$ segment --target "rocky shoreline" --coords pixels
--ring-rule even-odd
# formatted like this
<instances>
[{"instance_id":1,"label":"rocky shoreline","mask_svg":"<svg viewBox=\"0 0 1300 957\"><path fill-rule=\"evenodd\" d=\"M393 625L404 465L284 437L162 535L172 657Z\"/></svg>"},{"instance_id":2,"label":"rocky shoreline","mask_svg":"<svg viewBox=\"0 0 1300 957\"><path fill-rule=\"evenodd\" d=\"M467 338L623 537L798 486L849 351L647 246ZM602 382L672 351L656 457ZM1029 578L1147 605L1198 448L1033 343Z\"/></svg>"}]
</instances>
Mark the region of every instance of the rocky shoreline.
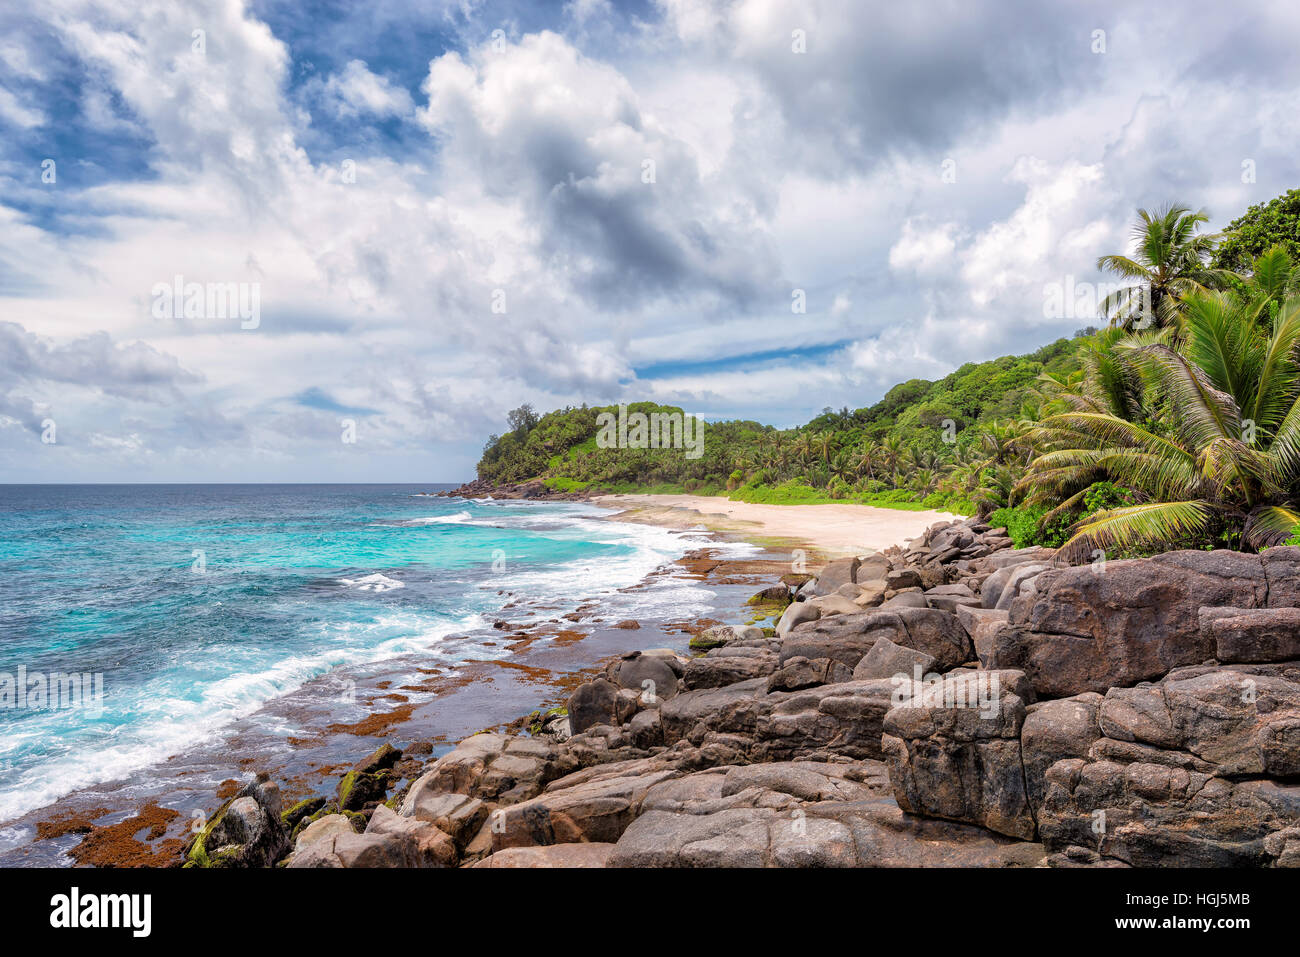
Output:
<instances>
[{"instance_id":1,"label":"rocky shoreline","mask_svg":"<svg viewBox=\"0 0 1300 957\"><path fill-rule=\"evenodd\" d=\"M496 484L483 479L475 479L454 489L429 494L437 497L514 499L522 499L544 501L587 501L603 493L586 491L562 492L549 489L540 478L517 484Z\"/></svg>"},{"instance_id":2,"label":"rocky shoreline","mask_svg":"<svg viewBox=\"0 0 1300 957\"><path fill-rule=\"evenodd\" d=\"M1197 550L1069 567L1045 549L1014 550L1004 531L970 520L934 526L909 547L829 562L814 577L791 574L753 596L753 604L781 612L775 628L721 625L700 632L688 656L665 649L627 653L571 693L565 710L531 716L521 734L477 734L430 762L399 793L389 793L400 752L386 745L346 773L333 799L315 798L285 809L274 781L257 779L219 809L186 849L186 866L379 867L669 866L1293 866L1300 857L1300 547L1275 548L1259 555Z\"/></svg>"}]
</instances>

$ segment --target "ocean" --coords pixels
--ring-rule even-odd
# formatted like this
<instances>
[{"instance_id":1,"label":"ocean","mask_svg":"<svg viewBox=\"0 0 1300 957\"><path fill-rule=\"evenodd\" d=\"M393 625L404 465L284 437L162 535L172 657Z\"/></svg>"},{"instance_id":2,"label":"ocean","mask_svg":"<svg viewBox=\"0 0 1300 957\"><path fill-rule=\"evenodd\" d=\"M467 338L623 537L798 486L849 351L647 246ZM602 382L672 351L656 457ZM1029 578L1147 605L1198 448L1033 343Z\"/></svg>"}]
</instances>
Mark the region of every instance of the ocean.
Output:
<instances>
[{"instance_id":1,"label":"ocean","mask_svg":"<svg viewBox=\"0 0 1300 957\"><path fill-rule=\"evenodd\" d=\"M586 504L437 498L426 494L446 486L309 485L8 486L0 486L0 826L79 789L124 779L144 791L162 761L200 745L220 753L225 735L257 725L263 740L282 742L305 731L266 704L289 694L337 694L330 680L381 661L447 668L510 654L491 627L501 613L559 615L595 598L615 617L687 618L709 612L712 593L685 574L650 574L710 540L701 533L607 520L608 511ZM86 677L81 701L59 701L56 674ZM755 549L734 541L717 546L739 557ZM323 709L355 721L363 707ZM23 836L0 832L0 851Z\"/></svg>"}]
</instances>

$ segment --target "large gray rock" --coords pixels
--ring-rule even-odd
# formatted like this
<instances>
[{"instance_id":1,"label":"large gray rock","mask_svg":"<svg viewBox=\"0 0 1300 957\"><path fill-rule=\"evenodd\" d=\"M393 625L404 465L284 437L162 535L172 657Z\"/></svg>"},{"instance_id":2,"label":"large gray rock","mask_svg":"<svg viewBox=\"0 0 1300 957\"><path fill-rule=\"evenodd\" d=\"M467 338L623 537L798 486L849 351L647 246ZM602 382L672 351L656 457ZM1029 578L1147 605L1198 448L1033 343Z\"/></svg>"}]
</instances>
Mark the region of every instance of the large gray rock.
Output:
<instances>
[{"instance_id":1,"label":"large gray rock","mask_svg":"<svg viewBox=\"0 0 1300 957\"><path fill-rule=\"evenodd\" d=\"M800 624L815 621L820 617L821 609L817 605L807 601L801 601L790 604L782 614L775 628L776 634L780 637L784 637Z\"/></svg>"},{"instance_id":2,"label":"large gray rock","mask_svg":"<svg viewBox=\"0 0 1300 957\"><path fill-rule=\"evenodd\" d=\"M721 687L739 682L770 675L777 670L777 654L762 649L725 647L707 652L705 656L692 659L686 664L682 682L685 689L690 690ZM755 652L750 655L742 652Z\"/></svg>"},{"instance_id":3,"label":"large gray rock","mask_svg":"<svg viewBox=\"0 0 1300 957\"><path fill-rule=\"evenodd\" d=\"M1049 565L1037 563L1026 563L1012 566L994 573L985 583L984 590L988 589L993 578L1005 573L1007 578L1000 588L994 607L999 610L1009 610L1013 602L1022 595L1029 583L1042 573L1050 569Z\"/></svg>"},{"instance_id":4,"label":"large gray rock","mask_svg":"<svg viewBox=\"0 0 1300 957\"><path fill-rule=\"evenodd\" d=\"M881 757L881 731L884 717L895 701L896 682L886 679L823 685L797 692L769 694L763 699L755 720L750 757L758 761L789 760L826 752L858 759Z\"/></svg>"},{"instance_id":5,"label":"large gray rock","mask_svg":"<svg viewBox=\"0 0 1300 957\"><path fill-rule=\"evenodd\" d=\"M608 843L577 843L542 846L512 847L502 849L470 865L474 868L508 868L512 869L527 868L605 868L615 845Z\"/></svg>"},{"instance_id":6,"label":"large gray rock","mask_svg":"<svg viewBox=\"0 0 1300 957\"><path fill-rule=\"evenodd\" d=\"M956 615L959 622L966 630L971 639L975 655L982 667L989 668L993 658L996 634L1009 623L1009 611L980 607L962 606L957 608Z\"/></svg>"},{"instance_id":7,"label":"large gray rock","mask_svg":"<svg viewBox=\"0 0 1300 957\"><path fill-rule=\"evenodd\" d=\"M901 646L884 637L879 637L869 652L859 662L851 674L855 680L881 679L902 675L909 679L921 677L932 671L935 665L934 657L923 652Z\"/></svg>"},{"instance_id":8,"label":"large gray rock","mask_svg":"<svg viewBox=\"0 0 1300 957\"><path fill-rule=\"evenodd\" d=\"M670 698L677 694L680 671L673 667L674 663L664 657L645 655L635 651L613 663L609 671L611 681L620 688L635 690L648 696Z\"/></svg>"},{"instance_id":9,"label":"large gray rock","mask_svg":"<svg viewBox=\"0 0 1300 957\"><path fill-rule=\"evenodd\" d=\"M853 669L881 636L897 644L930 655L942 671L971 659L971 648L968 636L953 614L929 608L903 608L888 610L882 608L871 612L840 616L803 625L791 632L782 643L780 655L782 664L793 657L834 658Z\"/></svg>"},{"instance_id":10,"label":"large gray rock","mask_svg":"<svg viewBox=\"0 0 1300 957\"><path fill-rule=\"evenodd\" d=\"M1099 716L1102 700L1100 695L1088 692L1071 698L1057 699L1028 705L1021 731L1021 747L1028 799L1036 816L1042 805L1046 788L1046 775L1049 768L1060 760L1085 757L1096 740L1102 736L1099 724Z\"/></svg>"},{"instance_id":11,"label":"large gray rock","mask_svg":"<svg viewBox=\"0 0 1300 957\"><path fill-rule=\"evenodd\" d=\"M927 603L930 607L954 613L959 606L978 605L981 601L968 586L962 583L955 583L936 586L924 592Z\"/></svg>"},{"instance_id":12,"label":"large gray rock","mask_svg":"<svg viewBox=\"0 0 1300 957\"><path fill-rule=\"evenodd\" d=\"M1011 608L1009 625L996 634L991 666L1024 670L1040 697L1066 697L1086 691L1104 693L1107 689L1160 677L1176 667L1205 661L1215 654L1214 642L1202 633L1197 614L1203 605L1222 605L1246 608L1264 607L1270 593L1260 557L1227 551L1185 551L1168 553L1149 559L1109 561L1103 564L1050 570L1035 578L1036 594L1018 599Z\"/></svg>"},{"instance_id":13,"label":"large gray rock","mask_svg":"<svg viewBox=\"0 0 1300 957\"><path fill-rule=\"evenodd\" d=\"M1215 649L1215 658L1224 663L1243 663L1276 662L1300 659L1300 608L1270 608L1244 611L1235 614L1219 616L1210 623ZM1206 618L1202 615L1202 625Z\"/></svg>"},{"instance_id":14,"label":"large gray rock","mask_svg":"<svg viewBox=\"0 0 1300 957\"><path fill-rule=\"evenodd\" d=\"M813 590L813 594L819 596L833 595L843 584L855 582L855 576L860 564L860 559L853 557L830 561L818 574Z\"/></svg>"},{"instance_id":15,"label":"large gray rock","mask_svg":"<svg viewBox=\"0 0 1300 957\"><path fill-rule=\"evenodd\" d=\"M538 793L546 782L558 774L551 746L541 740L524 737L509 737L493 734L478 734L464 740L452 751L435 761L412 786L408 796L421 792L451 792L480 798L489 801L512 801L523 800Z\"/></svg>"},{"instance_id":16,"label":"large gray rock","mask_svg":"<svg viewBox=\"0 0 1300 957\"><path fill-rule=\"evenodd\" d=\"M1020 741L1026 700L1032 698L1032 690L1020 671L954 673L943 678L942 682L917 689L917 696L889 710L883 724L883 749L898 806L912 813L980 825L998 833L1030 841L1036 834L1036 826L1026 783Z\"/></svg>"},{"instance_id":17,"label":"large gray rock","mask_svg":"<svg viewBox=\"0 0 1300 957\"><path fill-rule=\"evenodd\" d=\"M976 827L944 821L927 820L905 815L889 797L879 796L858 800L826 800L810 803L773 799L774 806L735 806L697 813L648 810L624 832L608 861L610 867L969 867L1038 866L1044 858L1041 845L1010 840Z\"/></svg>"},{"instance_id":18,"label":"large gray rock","mask_svg":"<svg viewBox=\"0 0 1300 957\"><path fill-rule=\"evenodd\" d=\"M1292 783L1300 769L1300 667L1293 663L1267 665L1196 666L1176 670L1159 683L1111 689L1101 701L1097 725L1104 736L1096 739L1083 757L1064 758L1049 766L1039 822L1041 835L1055 856L1078 857L1084 847L1102 859L1138 866L1259 866L1279 863L1296 849L1286 835L1300 824L1300 787Z\"/></svg>"},{"instance_id":19,"label":"large gray rock","mask_svg":"<svg viewBox=\"0 0 1300 957\"><path fill-rule=\"evenodd\" d=\"M769 692L778 691L795 691L826 684L833 684L853 680L854 672L841 662L832 658L811 659L796 657L787 661L785 665L769 677L767 687Z\"/></svg>"},{"instance_id":20,"label":"large gray rock","mask_svg":"<svg viewBox=\"0 0 1300 957\"><path fill-rule=\"evenodd\" d=\"M667 779L678 776L680 772L665 760L652 758L589 768L556 780L538 797L498 809L492 819L492 848L494 853L506 848L583 842L614 843L640 812L640 803L651 787Z\"/></svg>"},{"instance_id":21,"label":"large gray rock","mask_svg":"<svg viewBox=\"0 0 1300 957\"><path fill-rule=\"evenodd\" d=\"M567 701L567 708L572 734L579 734L596 725L620 725L632 715L624 701L619 695L620 687L609 680L599 678L578 686Z\"/></svg>"}]
</instances>

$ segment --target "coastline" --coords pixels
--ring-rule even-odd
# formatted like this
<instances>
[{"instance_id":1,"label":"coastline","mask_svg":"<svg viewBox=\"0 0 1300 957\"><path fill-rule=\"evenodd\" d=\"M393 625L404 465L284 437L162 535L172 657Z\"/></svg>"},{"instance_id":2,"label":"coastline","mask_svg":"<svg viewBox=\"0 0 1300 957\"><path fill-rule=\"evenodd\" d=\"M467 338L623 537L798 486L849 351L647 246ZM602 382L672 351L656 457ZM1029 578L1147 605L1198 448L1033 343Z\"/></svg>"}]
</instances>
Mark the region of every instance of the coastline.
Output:
<instances>
[{"instance_id":1,"label":"coastline","mask_svg":"<svg viewBox=\"0 0 1300 957\"><path fill-rule=\"evenodd\" d=\"M805 574L801 548L728 558L722 540L774 531L751 513L742 528L721 527L623 593L652 588L658 576L707 582L718 616L613 620L609 596L545 623L520 595L493 626L519 657L475 662L476 669L525 679L514 699L481 698L486 684L459 675L423 708L402 706L332 730L354 735L346 759L299 776L247 761L195 818L154 802L43 822L65 840L83 836L81 865L243 868L596 867L929 867L1294 866L1300 856L1294 797L1295 745L1277 736L1261 773L1250 773L1258 713L1221 707L1247 681L1265 684L1279 703L1266 720L1280 734L1300 720L1300 598L1293 587L1259 590L1259 582L1294 581L1300 548L1277 548L1255 556L1217 549L1076 566L1048 547L1014 548L1006 530L971 519L931 526L910 541L868 556L833 559ZM681 502L598 502L612 520L666 523L699 536L697 512ZM1127 790L1072 787L1087 776L1136 781L1141 813L1104 843L1091 842L1096 814L1129 811ZM1160 746L1134 745L1157 705L1178 713ZM1100 623L1090 645L1053 631L1054 615ZM1198 731L1212 718L1240 728L1207 752ZM462 692L491 703L493 722L464 721ZM420 711L462 721L433 740L423 734ZM1166 656L1153 663L1141 657L1155 628ZM1149 595L1167 596L1164 618L1149 619ZM548 642L538 624L556 624L574 637ZM1098 645L1115 665L1099 675L1090 656ZM799 535L809 523L777 527Z\"/></svg>"},{"instance_id":2,"label":"coastline","mask_svg":"<svg viewBox=\"0 0 1300 957\"><path fill-rule=\"evenodd\" d=\"M535 717L563 704L576 686L593 678L606 663L628 653L658 647L686 653L691 637L708 626L744 619L746 598L790 568L790 555L757 542L760 551L748 559L725 554L715 543L751 540L749 535L720 530L701 533L694 527L699 543L619 593L636 593L674 576L702 584L716 595L709 613L685 618L643 619L633 627L615 617L608 598L575 595L575 611L562 615L531 604L523 593L504 604L490 640L479 643L501 647L500 658L464 661L451 668L408 658L372 662L355 678L357 700L368 712L359 722L331 713L310 697L313 686L339 681L332 671L292 693L268 700L253 717L272 715L294 728L287 751L252 729L252 721L240 721L223 742L189 747L158 764L176 790L153 793L130 779L82 788L4 824L18 833L30 828L35 834L0 850L5 865L179 866L194 813L211 814L254 774L277 779L288 803L333 792L338 778L357 758L388 744L401 749L407 757L395 770L399 775L415 774L424 762L453 749L460 740L484 731L524 733ZM605 505L605 521L638 521ZM404 775L393 782L396 791L410 782ZM414 692L432 693L432 698L416 702ZM684 531L700 522L670 526ZM411 683L412 670L423 676Z\"/></svg>"},{"instance_id":3,"label":"coastline","mask_svg":"<svg viewBox=\"0 0 1300 957\"><path fill-rule=\"evenodd\" d=\"M905 511L858 504L783 505L746 503L713 496L654 494L595 495L590 501L594 504L620 510L611 518L684 529L699 524L715 532L729 533L758 544L777 542L799 548L810 549L829 559L878 552L920 537L927 528L939 523L963 520L964 516L938 511Z\"/></svg>"}]
</instances>

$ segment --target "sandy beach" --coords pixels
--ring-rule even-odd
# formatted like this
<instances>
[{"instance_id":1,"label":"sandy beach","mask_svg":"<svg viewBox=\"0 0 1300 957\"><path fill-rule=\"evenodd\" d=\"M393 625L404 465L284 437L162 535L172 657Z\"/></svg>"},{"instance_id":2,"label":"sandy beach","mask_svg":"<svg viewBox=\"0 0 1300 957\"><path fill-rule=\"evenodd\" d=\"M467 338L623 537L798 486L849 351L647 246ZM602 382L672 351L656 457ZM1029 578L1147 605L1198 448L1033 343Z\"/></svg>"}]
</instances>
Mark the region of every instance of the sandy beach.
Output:
<instances>
[{"instance_id":1,"label":"sandy beach","mask_svg":"<svg viewBox=\"0 0 1300 957\"><path fill-rule=\"evenodd\" d=\"M920 535L929 525L962 517L941 511L908 511L853 504L785 505L757 504L733 501L721 497L686 495L647 495L627 494L602 496L592 500L595 504L623 510L618 518L681 528L702 525L715 531L731 532L752 540L771 539L811 547L830 558L884 549Z\"/></svg>"}]
</instances>

